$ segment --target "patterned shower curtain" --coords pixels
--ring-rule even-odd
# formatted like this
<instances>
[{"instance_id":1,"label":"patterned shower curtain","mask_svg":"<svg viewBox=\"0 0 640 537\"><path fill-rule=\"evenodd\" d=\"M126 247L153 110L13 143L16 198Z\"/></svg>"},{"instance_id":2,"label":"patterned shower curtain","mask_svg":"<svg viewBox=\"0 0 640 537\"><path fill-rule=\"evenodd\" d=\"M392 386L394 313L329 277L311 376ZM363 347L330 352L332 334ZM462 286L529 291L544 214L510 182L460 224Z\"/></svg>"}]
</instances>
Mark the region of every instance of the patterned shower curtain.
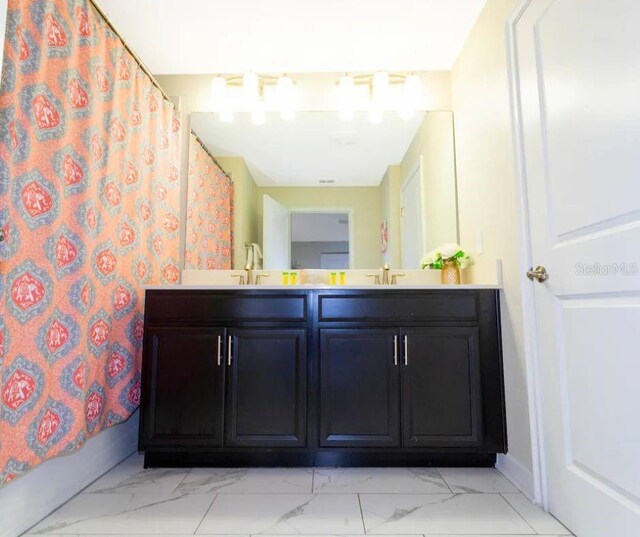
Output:
<instances>
[{"instance_id":1,"label":"patterned shower curtain","mask_svg":"<svg viewBox=\"0 0 640 537\"><path fill-rule=\"evenodd\" d=\"M185 264L185 269L230 269L232 253L233 192L233 182L219 167L208 154L192 133L189 145L189 156L188 195Z\"/></svg>"},{"instance_id":2,"label":"patterned shower curtain","mask_svg":"<svg viewBox=\"0 0 640 537\"><path fill-rule=\"evenodd\" d=\"M0 286L0 484L11 481L44 460L76 450L93 434L127 419L139 404L144 284L178 282L179 175L178 171L180 119L87 0L10 0L0 88L0 224L7 238L0 245L2 279Z\"/></svg>"}]
</instances>

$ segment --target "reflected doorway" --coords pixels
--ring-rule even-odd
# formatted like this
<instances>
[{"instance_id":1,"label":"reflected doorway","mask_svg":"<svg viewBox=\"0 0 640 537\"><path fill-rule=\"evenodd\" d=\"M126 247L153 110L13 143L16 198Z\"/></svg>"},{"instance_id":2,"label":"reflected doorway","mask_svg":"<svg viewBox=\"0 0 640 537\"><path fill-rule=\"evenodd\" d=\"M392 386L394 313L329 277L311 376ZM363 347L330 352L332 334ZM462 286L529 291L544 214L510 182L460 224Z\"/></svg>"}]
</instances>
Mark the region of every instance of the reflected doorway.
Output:
<instances>
[{"instance_id":1,"label":"reflected doorway","mask_svg":"<svg viewBox=\"0 0 640 537\"><path fill-rule=\"evenodd\" d=\"M349 269L351 264L352 250L350 227L351 220L348 212L300 211L292 210L290 216L291 231L290 235L291 245L291 269L319 269L334 270Z\"/></svg>"}]
</instances>

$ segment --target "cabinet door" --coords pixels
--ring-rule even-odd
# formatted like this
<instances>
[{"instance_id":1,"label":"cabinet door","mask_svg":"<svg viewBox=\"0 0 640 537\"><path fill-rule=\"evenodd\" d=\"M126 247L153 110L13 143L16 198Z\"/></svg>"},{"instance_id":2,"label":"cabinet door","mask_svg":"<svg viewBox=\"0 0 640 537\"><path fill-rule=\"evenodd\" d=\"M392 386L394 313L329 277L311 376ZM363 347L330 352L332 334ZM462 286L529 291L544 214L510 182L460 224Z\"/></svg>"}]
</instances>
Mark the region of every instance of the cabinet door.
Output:
<instances>
[{"instance_id":1,"label":"cabinet door","mask_svg":"<svg viewBox=\"0 0 640 537\"><path fill-rule=\"evenodd\" d=\"M142 447L179 446L221 446L223 437L224 367L223 356L225 331L221 329L197 328L177 328L148 328L146 333L145 354L143 408Z\"/></svg>"},{"instance_id":2,"label":"cabinet door","mask_svg":"<svg viewBox=\"0 0 640 537\"><path fill-rule=\"evenodd\" d=\"M478 344L478 329L474 327L411 328L402 331L402 354L401 369L403 446L408 447L416 446L433 447L470 447L480 445L481 418L480 367Z\"/></svg>"},{"instance_id":3,"label":"cabinet door","mask_svg":"<svg viewBox=\"0 0 640 537\"><path fill-rule=\"evenodd\" d=\"M347 447L352 446L375 447L391 447L399 445L399 371L395 349L399 342L397 330L393 329L325 329L320 331L321 338L320 363L320 446Z\"/></svg>"},{"instance_id":4,"label":"cabinet door","mask_svg":"<svg viewBox=\"0 0 640 537\"><path fill-rule=\"evenodd\" d=\"M239 329L231 331L227 339L227 359L228 389L226 419L226 446L254 446L273 447L304 446L306 438L306 386L307 378L306 331L302 329Z\"/></svg>"}]
</instances>

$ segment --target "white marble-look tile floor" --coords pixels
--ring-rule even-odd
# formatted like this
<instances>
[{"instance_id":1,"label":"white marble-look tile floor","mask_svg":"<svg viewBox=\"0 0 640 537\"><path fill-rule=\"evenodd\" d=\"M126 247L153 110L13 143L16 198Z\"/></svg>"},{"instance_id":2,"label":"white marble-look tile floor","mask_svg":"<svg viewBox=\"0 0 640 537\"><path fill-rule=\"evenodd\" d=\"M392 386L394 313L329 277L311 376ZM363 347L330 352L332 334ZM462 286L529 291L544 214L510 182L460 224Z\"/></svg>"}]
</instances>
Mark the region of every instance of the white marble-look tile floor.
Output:
<instances>
[{"instance_id":1,"label":"white marble-look tile floor","mask_svg":"<svg viewBox=\"0 0 640 537\"><path fill-rule=\"evenodd\" d=\"M100 478L30 530L27 535L68 536L112 535L127 536L156 535L179 537L189 535L246 536L258 535L272 537L299 535L317 537L371 535L386 536L506 537L543 535L556 537L572 535L562 524L532 503L494 468L279 468L143 469L143 457L135 454Z\"/></svg>"}]
</instances>

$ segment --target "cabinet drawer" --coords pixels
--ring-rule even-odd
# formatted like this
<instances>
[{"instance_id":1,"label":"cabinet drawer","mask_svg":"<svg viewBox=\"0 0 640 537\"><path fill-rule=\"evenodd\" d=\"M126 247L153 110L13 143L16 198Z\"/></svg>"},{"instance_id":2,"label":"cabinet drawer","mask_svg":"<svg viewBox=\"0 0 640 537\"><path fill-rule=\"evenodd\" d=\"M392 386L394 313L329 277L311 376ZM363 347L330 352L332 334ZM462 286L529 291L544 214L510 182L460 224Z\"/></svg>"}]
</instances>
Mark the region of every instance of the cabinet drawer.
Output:
<instances>
[{"instance_id":1,"label":"cabinet drawer","mask_svg":"<svg viewBox=\"0 0 640 537\"><path fill-rule=\"evenodd\" d=\"M327 294L318 296L319 318L320 322L347 321L358 322L369 321L410 322L417 321L446 321L450 320L473 321L478 318L477 293L465 293L461 290L453 292L435 292L418 294L409 292L381 291L375 295L370 292L366 294Z\"/></svg>"},{"instance_id":2,"label":"cabinet drawer","mask_svg":"<svg viewBox=\"0 0 640 537\"><path fill-rule=\"evenodd\" d=\"M196 290L192 291L180 290L147 290L145 301L145 313L147 322L169 321L234 322L257 321L305 321L307 317L307 298L305 293L266 293L254 294L249 291L245 294L238 291L218 291Z\"/></svg>"}]
</instances>

